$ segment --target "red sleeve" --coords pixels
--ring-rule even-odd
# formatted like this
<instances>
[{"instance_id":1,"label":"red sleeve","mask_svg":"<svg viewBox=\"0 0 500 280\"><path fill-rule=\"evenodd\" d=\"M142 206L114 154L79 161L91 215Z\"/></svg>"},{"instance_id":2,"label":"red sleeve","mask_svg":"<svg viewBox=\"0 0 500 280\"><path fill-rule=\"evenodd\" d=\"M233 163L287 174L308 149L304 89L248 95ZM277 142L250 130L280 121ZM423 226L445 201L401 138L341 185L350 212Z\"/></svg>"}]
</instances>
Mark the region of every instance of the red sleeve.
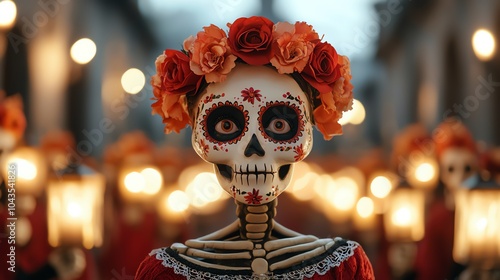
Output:
<instances>
[{"instance_id":1,"label":"red sleeve","mask_svg":"<svg viewBox=\"0 0 500 280\"><path fill-rule=\"evenodd\" d=\"M336 279L343 280L371 280L375 279L373 269L371 264L369 260L361 246L358 246L355 250L353 255L344 261L337 267L332 268L328 273L322 276L320 275L316 275L311 279L316 280Z\"/></svg>"},{"instance_id":2,"label":"red sleeve","mask_svg":"<svg viewBox=\"0 0 500 280\"><path fill-rule=\"evenodd\" d=\"M147 256L141 263L137 271L134 279L137 280L186 280L185 276L175 274L173 269L163 266L161 261L157 260L155 256Z\"/></svg>"}]
</instances>

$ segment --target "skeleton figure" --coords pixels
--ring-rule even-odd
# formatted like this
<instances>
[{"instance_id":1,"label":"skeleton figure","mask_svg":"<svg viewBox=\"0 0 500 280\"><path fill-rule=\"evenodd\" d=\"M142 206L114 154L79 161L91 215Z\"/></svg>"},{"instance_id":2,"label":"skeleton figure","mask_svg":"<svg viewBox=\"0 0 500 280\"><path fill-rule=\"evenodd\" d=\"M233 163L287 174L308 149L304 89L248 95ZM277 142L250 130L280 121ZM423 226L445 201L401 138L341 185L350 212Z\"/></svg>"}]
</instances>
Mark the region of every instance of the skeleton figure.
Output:
<instances>
[{"instance_id":1,"label":"skeleton figure","mask_svg":"<svg viewBox=\"0 0 500 280\"><path fill-rule=\"evenodd\" d=\"M440 167L440 177L445 187L445 199L447 208L454 209L454 196L457 190L462 187L462 182L472 176L478 174L479 168L479 158L477 153L475 141L467 128L460 122L456 120L450 119L441 123L436 129L434 133L434 140L436 147L436 152Z\"/></svg>"},{"instance_id":2,"label":"skeleton figure","mask_svg":"<svg viewBox=\"0 0 500 280\"><path fill-rule=\"evenodd\" d=\"M274 221L276 198L289 185L294 163L303 159L312 149L312 130L310 106L306 95L290 76L281 75L269 68L262 66L258 70L248 65L239 65L232 76L224 83L209 85L205 93L201 95L196 109L192 140L196 152L205 160L212 163L221 186L236 200L239 220L223 230L196 240L189 240L186 245L176 244L172 247L179 251L188 259L201 265L210 266L216 264L223 269L248 269L249 264L255 274L265 274L271 271L285 268L323 253L335 243L332 239L320 239L310 236L303 236L286 229ZM194 257L202 257L204 261L198 261ZM240 265L232 266L237 259ZM218 249L226 253L217 253Z\"/></svg>"},{"instance_id":3,"label":"skeleton figure","mask_svg":"<svg viewBox=\"0 0 500 280\"><path fill-rule=\"evenodd\" d=\"M167 49L155 61L157 74L151 78L154 97L153 112L163 117L166 132L178 131L188 124L193 127L192 144L199 157L212 164L221 187L235 199L237 219L227 227L203 237L155 250L141 264L136 275L137 279L373 279L373 270L363 250L356 242L341 239L321 238L300 234L284 227L275 221L277 198L287 187L291 179L294 164L304 159L312 150L312 128L314 124L327 140L342 132L338 122L343 112L350 109L352 102L352 90L349 62L345 56L339 55L329 43L321 41L321 37L305 22L288 23L284 22L275 23L263 17L238 18L228 25L229 33L212 24L184 41L183 52Z\"/></svg>"},{"instance_id":4,"label":"skeleton figure","mask_svg":"<svg viewBox=\"0 0 500 280\"><path fill-rule=\"evenodd\" d=\"M301 279L318 273L322 275L354 254L359 245L351 241L327 238L321 239L308 235L303 235L286 228L274 221L278 195L284 191L290 182L294 163L302 160L311 152L312 140L311 106L307 96L291 76L279 74L269 67L240 64L236 67L225 82L209 85L190 109L194 112L192 144L199 156L213 165L220 184L236 201L238 219L230 225L209 235L155 251L156 258L174 267L179 274L197 279L269 279ZM213 271L193 275L193 270L185 262ZM311 262L307 267L284 274L280 272L299 264ZM227 277L217 276L217 271L230 271ZM323 259L318 262L311 261L319 257ZM170 256L177 255L177 259Z\"/></svg>"}]
</instances>

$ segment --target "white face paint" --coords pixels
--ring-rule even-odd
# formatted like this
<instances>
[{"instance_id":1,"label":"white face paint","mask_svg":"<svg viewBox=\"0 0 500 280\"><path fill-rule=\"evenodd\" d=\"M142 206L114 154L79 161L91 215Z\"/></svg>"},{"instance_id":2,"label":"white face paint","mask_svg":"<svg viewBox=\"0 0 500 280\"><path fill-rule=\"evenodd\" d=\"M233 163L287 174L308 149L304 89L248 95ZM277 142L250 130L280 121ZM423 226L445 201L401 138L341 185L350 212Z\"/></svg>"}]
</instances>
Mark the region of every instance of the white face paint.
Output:
<instances>
[{"instance_id":1,"label":"white face paint","mask_svg":"<svg viewBox=\"0 0 500 280\"><path fill-rule=\"evenodd\" d=\"M241 203L252 205L268 203L275 199L289 184L294 163L303 160L312 149L312 128L310 106L307 97L292 77L280 74L268 67L238 64L224 82L209 85L204 93L200 96L193 126L192 144L198 155L208 162L213 163L218 180L223 189Z\"/></svg>"},{"instance_id":2,"label":"white face paint","mask_svg":"<svg viewBox=\"0 0 500 280\"><path fill-rule=\"evenodd\" d=\"M441 156L440 164L441 172L441 179L448 190L453 193L454 191L462 186L462 182L474 174L478 171L478 161L477 156L467 149L461 148L450 148L445 150Z\"/></svg>"}]
</instances>

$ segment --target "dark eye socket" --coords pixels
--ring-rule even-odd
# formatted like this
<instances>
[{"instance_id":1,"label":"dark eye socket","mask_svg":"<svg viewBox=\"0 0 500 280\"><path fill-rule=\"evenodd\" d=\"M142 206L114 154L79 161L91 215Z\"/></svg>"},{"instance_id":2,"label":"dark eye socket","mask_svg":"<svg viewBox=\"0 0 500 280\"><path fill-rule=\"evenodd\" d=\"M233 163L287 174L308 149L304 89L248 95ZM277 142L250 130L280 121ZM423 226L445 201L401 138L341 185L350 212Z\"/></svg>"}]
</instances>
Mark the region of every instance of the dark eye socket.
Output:
<instances>
[{"instance_id":1,"label":"dark eye socket","mask_svg":"<svg viewBox=\"0 0 500 280\"><path fill-rule=\"evenodd\" d=\"M466 164L464 168L465 173L470 173L472 171L472 167L468 164Z\"/></svg>"},{"instance_id":2,"label":"dark eye socket","mask_svg":"<svg viewBox=\"0 0 500 280\"><path fill-rule=\"evenodd\" d=\"M215 140L223 142L232 140L238 137L242 133L244 126L245 121L243 113L235 107L231 106L221 106L211 111L207 117L207 131L210 136Z\"/></svg>"},{"instance_id":3,"label":"dark eye socket","mask_svg":"<svg viewBox=\"0 0 500 280\"><path fill-rule=\"evenodd\" d=\"M449 166L448 168L448 172L451 173L453 173L455 169L454 166Z\"/></svg>"},{"instance_id":4,"label":"dark eye socket","mask_svg":"<svg viewBox=\"0 0 500 280\"><path fill-rule=\"evenodd\" d=\"M267 135L275 140L282 141L290 140L297 134L299 123L299 119L296 111L292 108L288 106L284 105L279 105L270 107L263 113L262 118L262 124Z\"/></svg>"}]
</instances>

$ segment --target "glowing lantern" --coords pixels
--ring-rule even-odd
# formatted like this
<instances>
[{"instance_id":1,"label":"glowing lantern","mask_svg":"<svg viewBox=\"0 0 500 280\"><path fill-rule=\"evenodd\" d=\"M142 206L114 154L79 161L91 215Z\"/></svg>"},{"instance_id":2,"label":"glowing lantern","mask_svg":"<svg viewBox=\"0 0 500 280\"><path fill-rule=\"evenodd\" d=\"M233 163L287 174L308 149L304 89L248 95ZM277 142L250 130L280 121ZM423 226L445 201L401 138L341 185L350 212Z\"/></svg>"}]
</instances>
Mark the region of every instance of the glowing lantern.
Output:
<instances>
[{"instance_id":1,"label":"glowing lantern","mask_svg":"<svg viewBox=\"0 0 500 280\"><path fill-rule=\"evenodd\" d=\"M387 212L384 215L384 224L387 235L387 239L392 242L407 242L418 241L423 238L424 232L424 193L417 189L413 189L406 186L401 186L394 190L388 200L389 204Z\"/></svg>"},{"instance_id":2,"label":"glowing lantern","mask_svg":"<svg viewBox=\"0 0 500 280\"><path fill-rule=\"evenodd\" d=\"M490 183L483 182L473 189L463 189L458 192L456 198L455 229L455 233L453 253L453 258L460 263L473 266L482 269L500 268L500 186Z\"/></svg>"},{"instance_id":3,"label":"glowing lantern","mask_svg":"<svg viewBox=\"0 0 500 280\"><path fill-rule=\"evenodd\" d=\"M139 166L128 166L121 169L119 177L119 191L122 197L126 202L135 203L147 203L156 197L156 196L160 191L163 185L163 177L160 171L157 167L148 165L141 165Z\"/></svg>"},{"instance_id":4,"label":"glowing lantern","mask_svg":"<svg viewBox=\"0 0 500 280\"><path fill-rule=\"evenodd\" d=\"M4 178L8 178L7 170L13 170L15 173L15 185L17 195L31 195L36 196L40 194L47 179L47 165L42 154L37 149L29 147L21 147L16 149L11 153L6 155L2 162L2 170ZM8 169L9 165L14 165L17 167Z\"/></svg>"},{"instance_id":5,"label":"glowing lantern","mask_svg":"<svg viewBox=\"0 0 500 280\"><path fill-rule=\"evenodd\" d=\"M82 246L88 249L101 246L102 242L103 220L103 204L105 180L103 176L85 166L79 166L78 168L64 171L51 179L47 188L48 206L47 212L48 218L48 232L49 244L54 247L63 246Z\"/></svg>"}]
</instances>

